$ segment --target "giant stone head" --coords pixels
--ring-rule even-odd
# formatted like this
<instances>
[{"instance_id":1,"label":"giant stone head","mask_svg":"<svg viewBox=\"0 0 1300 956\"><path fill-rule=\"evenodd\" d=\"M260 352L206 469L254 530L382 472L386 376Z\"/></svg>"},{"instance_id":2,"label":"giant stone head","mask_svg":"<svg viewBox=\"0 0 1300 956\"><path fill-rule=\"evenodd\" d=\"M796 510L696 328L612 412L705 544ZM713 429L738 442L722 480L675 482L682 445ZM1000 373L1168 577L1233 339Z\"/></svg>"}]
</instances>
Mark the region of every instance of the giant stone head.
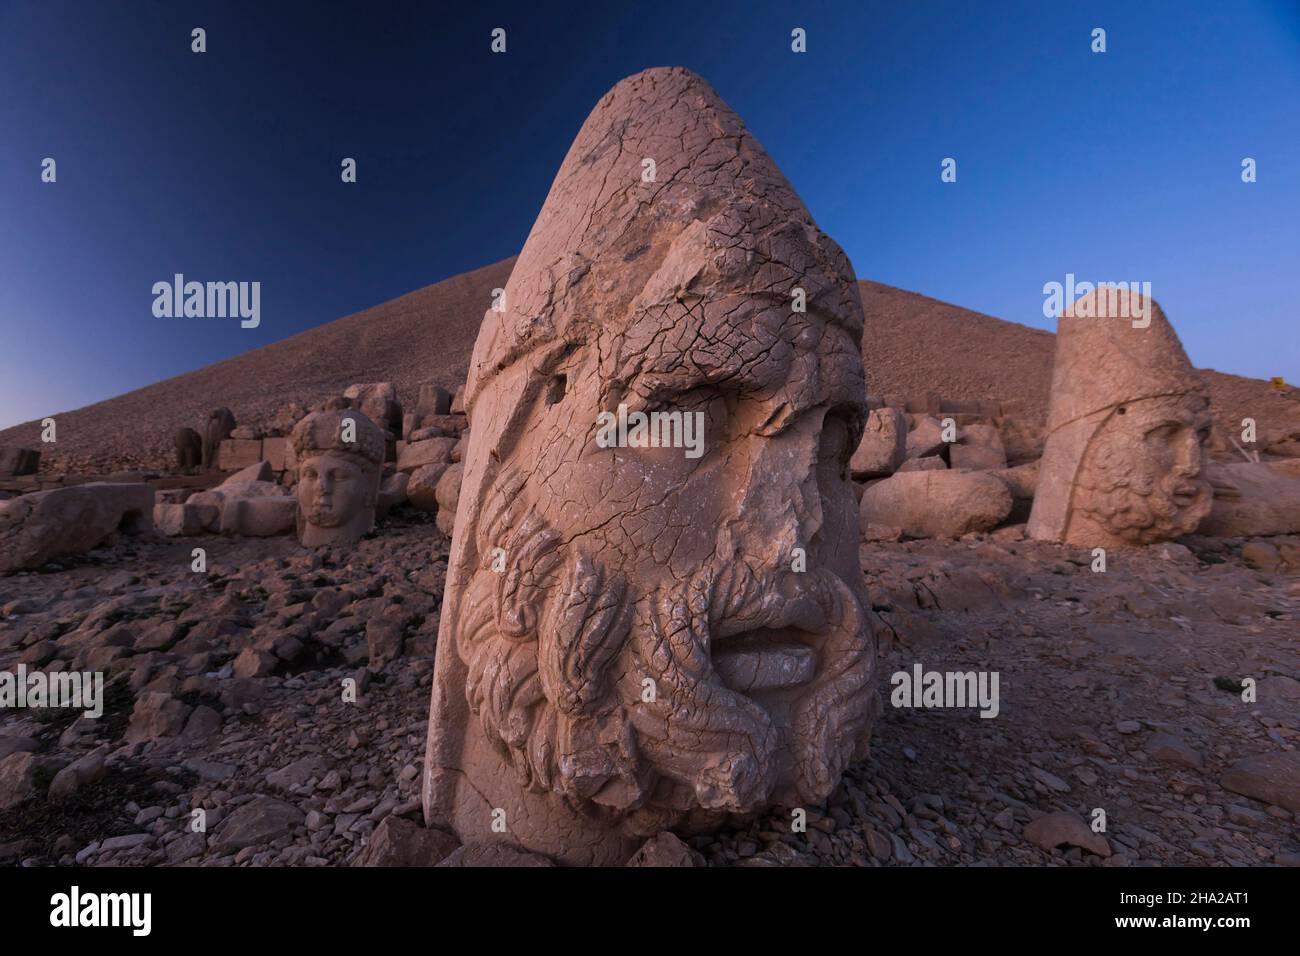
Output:
<instances>
[{"instance_id":1,"label":"giant stone head","mask_svg":"<svg viewBox=\"0 0 1300 956\"><path fill-rule=\"evenodd\" d=\"M668 827L697 828L780 803L818 802L830 793L848 762L864 754L875 709L875 644L858 556L859 528L846 468L865 419L861 307L850 265L837 245L818 230L790 185L737 117L700 78L682 69L655 69L624 80L605 96L577 134L496 309L486 311L465 391L471 429L439 635L424 783L425 818L452 826L464 840L502 840L573 863L621 863L644 836Z\"/></svg>"}]
</instances>

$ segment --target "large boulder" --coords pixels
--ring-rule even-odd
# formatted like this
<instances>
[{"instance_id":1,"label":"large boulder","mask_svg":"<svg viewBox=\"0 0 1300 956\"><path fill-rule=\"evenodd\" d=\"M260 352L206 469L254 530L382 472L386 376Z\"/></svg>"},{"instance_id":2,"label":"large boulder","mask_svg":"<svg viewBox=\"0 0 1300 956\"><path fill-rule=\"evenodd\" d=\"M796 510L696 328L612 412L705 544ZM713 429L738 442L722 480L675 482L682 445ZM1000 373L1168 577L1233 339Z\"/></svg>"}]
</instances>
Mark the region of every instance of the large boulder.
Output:
<instances>
[{"instance_id":1,"label":"large boulder","mask_svg":"<svg viewBox=\"0 0 1300 956\"><path fill-rule=\"evenodd\" d=\"M146 484L91 483L39 492L0 502L0 572L36 568L49 561L86 552L101 544L114 533L144 534L153 532L154 489Z\"/></svg>"},{"instance_id":2,"label":"large boulder","mask_svg":"<svg viewBox=\"0 0 1300 956\"><path fill-rule=\"evenodd\" d=\"M858 480L887 476L895 472L906 458L907 446L907 423L904 414L897 408L882 408L869 411L862 439L850 460L850 473Z\"/></svg>"},{"instance_id":3,"label":"large boulder","mask_svg":"<svg viewBox=\"0 0 1300 956\"><path fill-rule=\"evenodd\" d=\"M859 512L864 531L897 531L909 537L953 537L968 533L991 530L1007 518L1012 509L1012 498L1005 484L987 473L945 470L900 472L867 488L861 500Z\"/></svg>"}]
</instances>

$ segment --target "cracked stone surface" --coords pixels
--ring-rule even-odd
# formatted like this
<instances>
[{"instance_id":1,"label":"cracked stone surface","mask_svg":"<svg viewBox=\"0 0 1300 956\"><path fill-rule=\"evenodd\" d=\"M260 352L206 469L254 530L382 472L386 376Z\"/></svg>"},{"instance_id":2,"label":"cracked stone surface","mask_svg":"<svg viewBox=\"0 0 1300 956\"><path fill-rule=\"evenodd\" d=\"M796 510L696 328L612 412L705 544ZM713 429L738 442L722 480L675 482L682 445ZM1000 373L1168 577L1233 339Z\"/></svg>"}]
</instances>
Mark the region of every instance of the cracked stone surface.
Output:
<instances>
[{"instance_id":1,"label":"cracked stone surface","mask_svg":"<svg viewBox=\"0 0 1300 956\"><path fill-rule=\"evenodd\" d=\"M472 427L458 507L433 693L424 795L426 819L449 825L466 841L508 841L571 863L624 863L644 838L668 827L709 827L729 813L758 813L776 801L823 800L851 760L864 755L876 701L874 644L857 557L858 524L847 468L866 416L861 307L850 264L835 243L819 231L791 186L736 116L700 78L682 69L656 69L623 80L597 104L569 151L505 288L505 308L486 313L469 371L465 400ZM704 423L701 456L668 447L599 447L597 417L620 409L686 414Z\"/></svg>"}]
</instances>

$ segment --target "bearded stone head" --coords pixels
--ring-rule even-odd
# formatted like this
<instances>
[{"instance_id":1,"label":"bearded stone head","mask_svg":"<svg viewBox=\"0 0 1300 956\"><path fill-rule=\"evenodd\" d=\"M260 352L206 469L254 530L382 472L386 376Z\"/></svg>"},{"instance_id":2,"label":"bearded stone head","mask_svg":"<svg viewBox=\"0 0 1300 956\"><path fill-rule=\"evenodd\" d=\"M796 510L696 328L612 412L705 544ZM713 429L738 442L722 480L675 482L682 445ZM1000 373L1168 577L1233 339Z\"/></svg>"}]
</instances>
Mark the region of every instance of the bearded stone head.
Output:
<instances>
[{"instance_id":1,"label":"bearded stone head","mask_svg":"<svg viewBox=\"0 0 1300 956\"><path fill-rule=\"evenodd\" d=\"M1208 398L1169 322L1155 302L1113 293L1088 295L1060 320L1049 417L1049 430L1028 530L1032 537L1092 547L1140 545L1171 539L1194 532L1211 507L1211 485L1201 474L1203 449L1211 424ZM1150 316L1149 324L1129 320L1132 315Z\"/></svg>"},{"instance_id":2,"label":"bearded stone head","mask_svg":"<svg viewBox=\"0 0 1300 956\"><path fill-rule=\"evenodd\" d=\"M838 246L819 231L784 178L735 116L698 76L676 69L647 71L622 82L604 98L577 136L505 290L505 312L487 311L466 386L471 428L439 639L424 786L426 818L452 826L464 840L502 840L573 863L622 863L644 837L666 827L695 828L778 804L824 801L852 758L864 756L875 706L875 645L858 557L859 528L846 468L865 419L861 308L850 266ZM656 183L641 178L646 156L657 163ZM613 443L601 422L628 425Z\"/></svg>"},{"instance_id":3,"label":"bearded stone head","mask_svg":"<svg viewBox=\"0 0 1300 956\"><path fill-rule=\"evenodd\" d=\"M306 546L353 543L373 528L385 443L384 433L359 411L348 409L314 413L301 420L294 429L291 440L298 462L298 481L294 490L298 501L298 538Z\"/></svg>"},{"instance_id":4,"label":"bearded stone head","mask_svg":"<svg viewBox=\"0 0 1300 956\"><path fill-rule=\"evenodd\" d=\"M1197 395L1144 400L1117 407L1099 429L1084 457L1077 479L1078 513L1072 518L1082 526L1085 522L1125 543L1137 546L1193 533L1210 509L1212 498L1210 483L1201 477L1203 443L1208 439L1211 421L1208 401Z\"/></svg>"}]
</instances>

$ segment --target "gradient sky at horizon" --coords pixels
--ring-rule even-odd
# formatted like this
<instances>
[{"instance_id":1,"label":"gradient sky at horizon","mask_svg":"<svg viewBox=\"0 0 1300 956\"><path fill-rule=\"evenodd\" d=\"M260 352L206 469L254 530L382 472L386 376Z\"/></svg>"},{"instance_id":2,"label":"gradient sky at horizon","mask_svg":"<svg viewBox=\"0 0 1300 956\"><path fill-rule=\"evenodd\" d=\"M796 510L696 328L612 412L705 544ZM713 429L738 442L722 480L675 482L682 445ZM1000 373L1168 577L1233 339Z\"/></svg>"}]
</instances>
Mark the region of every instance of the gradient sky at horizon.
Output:
<instances>
[{"instance_id":1,"label":"gradient sky at horizon","mask_svg":"<svg viewBox=\"0 0 1300 956\"><path fill-rule=\"evenodd\" d=\"M0 1L0 427L83 406L238 354L518 252L578 127L601 95L622 77L651 66L682 65L701 73L738 113L794 184L820 226L844 247L860 276L1043 329L1044 282L1148 280L1197 366L1300 383L1300 330L1291 283L1300 268L1300 3L1290 2L904 3L659 2L624 11L608 4L391 4ZM154 318L152 284L180 272L193 279L262 282L262 326L246 331L233 319ZM496 57L487 50L492 27L508 29L508 53ZM342 157L358 158L358 183L340 183ZM207 29L208 53L190 53L190 29ZM808 30L808 53L790 53L792 27ZM940 183L942 158L958 159L958 183ZM58 183L40 183L41 159L57 159ZM1242 157L1257 159L1259 182L1240 182ZM1090 30L1107 29L1107 53L1090 52Z\"/></svg>"}]
</instances>

